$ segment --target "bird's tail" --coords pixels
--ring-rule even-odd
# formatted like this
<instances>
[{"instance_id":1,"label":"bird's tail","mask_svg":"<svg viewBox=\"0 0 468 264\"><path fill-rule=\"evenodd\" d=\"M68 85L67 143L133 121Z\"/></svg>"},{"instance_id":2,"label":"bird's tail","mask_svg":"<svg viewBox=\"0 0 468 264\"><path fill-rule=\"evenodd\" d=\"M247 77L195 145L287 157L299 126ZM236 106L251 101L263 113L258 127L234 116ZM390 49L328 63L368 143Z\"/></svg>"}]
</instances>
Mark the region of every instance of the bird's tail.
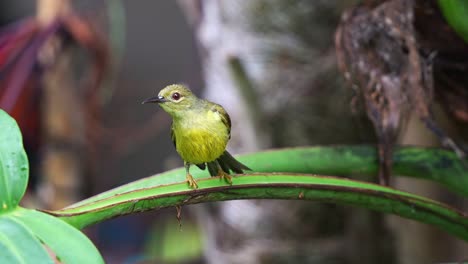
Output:
<instances>
[{"instance_id":1,"label":"bird's tail","mask_svg":"<svg viewBox=\"0 0 468 264\"><path fill-rule=\"evenodd\" d=\"M218 176L219 172L218 171L218 164L224 172L228 173L229 175L230 171L232 171L236 173L243 173L244 170L251 170L250 168L236 160L228 151L224 151L224 152L220 157L213 161L207 163L208 169L211 176Z\"/></svg>"}]
</instances>

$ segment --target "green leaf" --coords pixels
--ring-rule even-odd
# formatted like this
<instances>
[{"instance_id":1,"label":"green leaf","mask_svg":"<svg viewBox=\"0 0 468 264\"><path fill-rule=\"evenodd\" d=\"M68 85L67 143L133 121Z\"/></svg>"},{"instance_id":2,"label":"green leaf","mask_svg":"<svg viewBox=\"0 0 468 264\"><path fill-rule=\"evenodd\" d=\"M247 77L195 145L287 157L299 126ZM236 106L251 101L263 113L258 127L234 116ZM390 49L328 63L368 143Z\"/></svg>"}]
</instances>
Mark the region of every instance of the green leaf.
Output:
<instances>
[{"instance_id":1,"label":"green leaf","mask_svg":"<svg viewBox=\"0 0 468 264\"><path fill-rule=\"evenodd\" d=\"M77 229L61 220L44 213L19 207L18 204L24 194L28 179L28 163L26 154L23 148L21 134L15 121L4 111L0 109L0 230L0 263L54 263L58 261L64 263L104 263L98 251L87 237Z\"/></svg>"},{"instance_id":2,"label":"green leaf","mask_svg":"<svg viewBox=\"0 0 468 264\"><path fill-rule=\"evenodd\" d=\"M77 227L82 228L115 217L132 213L181 205L238 199L298 199L319 201L363 207L369 209L398 215L407 218L434 225L460 238L468 241L468 218L463 213L435 201L397 190L374 184L339 178L298 174L275 173L263 174L240 175L233 178L233 186L228 186L218 178L209 178L198 181L199 189L189 190L186 183L153 186L147 185L146 187L127 192L116 193L112 191L112 195L102 199L93 201L50 213ZM153 180L164 175L152 177Z\"/></svg>"},{"instance_id":3,"label":"green leaf","mask_svg":"<svg viewBox=\"0 0 468 264\"><path fill-rule=\"evenodd\" d=\"M193 222L184 220L181 227L173 221L167 221L167 223L161 226L159 222L157 226L153 227L149 237L150 239L147 243L144 255L156 258L164 263L181 263L200 258L203 253L203 245L202 241L203 235L200 229L200 226Z\"/></svg>"},{"instance_id":4,"label":"green leaf","mask_svg":"<svg viewBox=\"0 0 468 264\"><path fill-rule=\"evenodd\" d=\"M10 214L0 216L0 263L28 263L28 261L34 260L38 263L54 263L44 247L39 240L29 229L12 217L13 216Z\"/></svg>"},{"instance_id":5,"label":"green leaf","mask_svg":"<svg viewBox=\"0 0 468 264\"><path fill-rule=\"evenodd\" d=\"M23 148L21 133L14 119L10 117L7 113L0 109L0 192L0 214L7 211L11 210L16 207L24 194L27 185L29 172L28 162L26 154Z\"/></svg>"},{"instance_id":6,"label":"green leaf","mask_svg":"<svg viewBox=\"0 0 468 264\"><path fill-rule=\"evenodd\" d=\"M87 237L77 229L61 220L47 214L33 210L18 207L14 210L0 216L0 263L54 263L57 261L64 263L92 263L104 263L104 262L98 251Z\"/></svg>"},{"instance_id":7,"label":"green leaf","mask_svg":"<svg viewBox=\"0 0 468 264\"><path fill-rule=\"evenodd\" d=\"M98 251L89 239L80 231L63 221L47 214L38 211L19 208L12 216L16 221L26 226L45 244L50 248L63 263L105 263Z\"/></svg>"},{"instance_id":8,"label":"green leaf","mask_svg":"<svg viewBox=\"0 0 468 264\"><path fill-rule=\"evenodd\" d=\"M61 220L44 213L19 207L6 214L0 215L0 263L53 263L57 260L63 263L104 263L102 258L97 250L87 237L78 230Z\"/></svg>"},{"instance_id":9,"label":"green leaf","mask_svg":"<svg viewBox=\"0 0 468 264\"><path fill-rule=\"evenodd\" d=\"M330 146L328 147L316 147L294 148L266 151L241 156L237 158L256 172L279 172L312 173L316 174L352 177L356 175L361 176L376 176L378 168L377 153L374 146ZM452 151L435 148L399 147L394 150L393 161L393 172L396 176L400 175L434 181L459 194L468 197L468 173L461 161ZM73 207L91 203L117 194L139 189L185 181L185 170L181 168L169 171L139 180L119 187L74 204ZM208 173L192 166L190 170L193 176L198 179L209 177Z\"/></svg>"},{"instance_id":10,"label":"green leaf","mask_svg":"<svg viewBox=\"0 0 468 264\"><path fill-rule=\"evenodd\" d=\"M464 0L439 0L438 3L445 18L450 25L455 31L455 32L465 40L465 42L468 42L468 1Z\"/></svg>"}]
</instances>

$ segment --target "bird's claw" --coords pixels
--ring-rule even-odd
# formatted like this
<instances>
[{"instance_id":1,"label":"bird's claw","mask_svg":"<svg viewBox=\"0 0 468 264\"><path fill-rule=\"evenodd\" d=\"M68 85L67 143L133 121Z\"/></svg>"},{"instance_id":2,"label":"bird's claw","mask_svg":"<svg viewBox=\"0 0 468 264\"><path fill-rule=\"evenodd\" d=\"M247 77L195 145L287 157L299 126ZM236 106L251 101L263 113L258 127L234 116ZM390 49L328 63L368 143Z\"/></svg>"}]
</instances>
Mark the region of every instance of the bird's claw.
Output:
<instances>
[{"instance_id":1,"label":"bird's claw","mask_svg":"<svg viewBox=\"0 0 468 264\"><path fill-rule=\"evenodd\" d=\"M232 176L222 170L219 170L218 173L221 179L223 179L230 185L232 185Z\"/></svg>"},{"instance_id":2,"label":"bird's claw","mask_svg":"<svg viewBox=\"0 0 468 264\"><path fill-rule=\"evenodd\" d=\"M190 173L187 173L186 176L187 184L188 182L189 187L193 189L197 189L198 188L198 184L197 183L193 177Z\"/></svg>"}]
</instances>

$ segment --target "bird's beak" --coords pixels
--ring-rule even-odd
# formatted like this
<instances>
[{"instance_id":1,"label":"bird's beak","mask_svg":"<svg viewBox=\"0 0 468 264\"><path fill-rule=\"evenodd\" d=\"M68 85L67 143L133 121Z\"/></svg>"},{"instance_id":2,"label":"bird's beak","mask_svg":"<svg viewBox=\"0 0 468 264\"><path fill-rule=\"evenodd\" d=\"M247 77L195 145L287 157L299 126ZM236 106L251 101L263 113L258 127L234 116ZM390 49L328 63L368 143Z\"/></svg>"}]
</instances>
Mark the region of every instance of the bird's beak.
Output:
<instances>
[{"instance_id":1,"label":"bird's beak","mask_svg":"<svg viewBox=\"0 0 468 264\"><path fill-rule=\"evenodd\" d=\"M148 98L143 101L142 104L151 103L163 103L168 101L162 96L156 96L154 97Z\"/></svg>"}]
</instances>

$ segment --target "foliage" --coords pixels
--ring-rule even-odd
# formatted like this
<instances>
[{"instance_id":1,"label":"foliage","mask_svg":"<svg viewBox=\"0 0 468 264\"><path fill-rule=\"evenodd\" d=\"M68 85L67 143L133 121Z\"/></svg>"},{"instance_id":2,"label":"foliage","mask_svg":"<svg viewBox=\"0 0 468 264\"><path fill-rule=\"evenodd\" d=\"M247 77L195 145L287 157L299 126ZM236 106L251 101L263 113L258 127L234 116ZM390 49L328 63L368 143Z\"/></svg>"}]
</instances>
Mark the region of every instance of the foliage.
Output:
<instances>
[{"instance_id":1,"label":"foliage","mask_svg":"<svg viewBox=\"0 0 468 264\"><path fill-rule=\"evenodd\" d=\"M468 1L460 0L439 0L438 2L442 12L444 16L447 21L456 32L468 43Z\"/></svg>"},{"instance_id":2,"label":"foliage","mask_svg":"<svg viewBox=\"0 0 468 264\"><path fill-rule=\"evenodd\" d=\"M343 178L306 174L311 172L332 175L375 175L377 169L376 154L372 147L355 146L316 147L287 149L250 154L239 159L254 169L256 173L235 176L232 187L217 178L207 177L206 172L193 170L194 177L199 178L199 189L193 190L189 189L184 180L185 175L183 169L177 169L133 182L93 197L61 210L48 212L41 212L20 207L18 204L24 194L28 178L28 165L19 130L14 120L4 112L0 111L0 184L0 263L52 263L55 259L67 263L103 263L102 258L94 246L78 229L119 216L143 211L198 203L240 199L287 199L310 200L362 207L372 210L394 214L407 218L434 225L468 242L468 217L463 213L448 206L429 199L401 191L371 183ZM394 155L396 173L436 181L462 196L467 196L467 172L455 154L444 150L406 147L397 149ZM174 257L174 252L166 252L168 260Z\"/></svg>"},{"instance_id":3,"label":"foliage","mask_svg":"<svg viewBox=\"0 0 468 264\"><path fill-rule=\"evenodd\" d=\"M182 171L176 170L132 183L103 194L99 199L92 199L68 208L50 213L79 228L83 228L96 223L123 215L155 209L206 202L240 199L290 199L324 201L340 204L358 206L369 209L398 215L407 218L435 225L452 234L468 241L468 218L461 212L435 201L390 188L370 183L340 178L290 173L257 173L249 175L240 175L235 178L233 186L229 186L217 178L210 178L198 181L199 189L189 191L185 182L165 185L159 185L159 178L164 181L176 175L183 175Z\"/></svg>"},{"instance_id":4,"label":"foliage","mask_svg":"<svg viewBox=\"0 0 468 264\"><path fill-rule=\"evenodd\" d=\"M182 227L174 221L169 222L163 226L155 224L152 229L147 246L146 244L145 256L154 260L158 260L163 263L184 263L187 261L199 258L203 255L203 246L202 239L203 235L199 225L195 222L184 220Z\"/></svg>"},{"instance_id":5,"label":"foliage","mask_svg":"<svg viewBox=\"0 0 468 264\"><path fill-rule=\"evenodd\" d=\"M78 230L61 220L42 212L30 209L23 208L18 205L25 192L28 181L28 175L29 169L26 154L23 148L21 134L15 121L0 109L0 206L0 263L54 263L55 260L66 263L103 263L103 259L97 250L87 237Z\"/></svg>"}]
</instances>

